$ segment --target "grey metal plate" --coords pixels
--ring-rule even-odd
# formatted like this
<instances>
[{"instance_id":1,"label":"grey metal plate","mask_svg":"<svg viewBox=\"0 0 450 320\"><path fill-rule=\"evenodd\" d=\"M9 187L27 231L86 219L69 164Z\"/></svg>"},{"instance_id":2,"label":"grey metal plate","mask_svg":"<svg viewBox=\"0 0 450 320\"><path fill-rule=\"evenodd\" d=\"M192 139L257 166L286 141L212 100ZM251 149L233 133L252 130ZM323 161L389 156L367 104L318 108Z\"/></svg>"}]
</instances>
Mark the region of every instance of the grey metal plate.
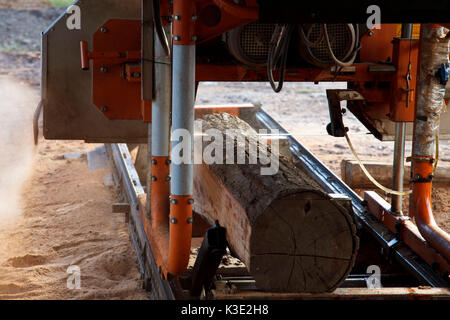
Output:
<instances>
[{"instance_id":1,"label":"grey metal plate","mask_svg":"<svg viewBox=\"0 0 450 320\"><path fill-rule=\"evenodd\" d=\"M382 141L393 141L395 136L395 123L389 120L384 120L380 121L374 121L373 123L374 125L382 135ZM442 113L440 117L440 128L439 140L450 140L450 112L448 111ZM406 141L412 141L413 127L413 123L407 123L406 130ZM446 108L450 110L450 105Z\"/></svg>"},{"instance_id":2,"label":"grey metal plate","mask_svg":"<svg viewBox=\"0 0 450 320\"><path fill-rule=\"evenodd\" d=\"M92 71L82 71L80 63L80 41L84 40L89 42L89 50L92 50L92 36L100 26L110 19L133 19L140 20L141 12L141 0L80 0L75 2L81 9L81 30L69 30L66 25L68 14L62 14L42 35L42 97L44 105L44 135L46 139L84 140L88 142L112 142L143 143L147 142L147 135L148 125L138 120L109 120L98 110L92 102Z\"/></svg>"}]
</instances>

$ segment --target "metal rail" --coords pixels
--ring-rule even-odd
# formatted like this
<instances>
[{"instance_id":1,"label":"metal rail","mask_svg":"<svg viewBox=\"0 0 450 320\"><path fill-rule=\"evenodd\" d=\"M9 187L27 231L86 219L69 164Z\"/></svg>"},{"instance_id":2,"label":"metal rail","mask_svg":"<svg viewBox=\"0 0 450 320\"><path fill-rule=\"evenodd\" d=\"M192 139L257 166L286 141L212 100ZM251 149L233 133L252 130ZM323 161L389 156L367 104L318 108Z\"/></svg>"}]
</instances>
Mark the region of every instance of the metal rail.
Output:
<instances>
[{"instance_id":1,"label":"metal rail","mask_svg":"<svg viewBox=\"0 0 450 320\"><path fill-rule=\"evenodd\" d=\"M144 289L148 291L151 299L172 300L176 299L171 283L161 278L160 271L156 263L149 243L143 227L139 212L139 197L146 195L140 181L127 146L126 144L106 144L105 147L112 169L114 180L119 189L121 194L125 197L129 204L130 208L128 219L128 225L131 241L135 249Z\"/></svg>"}]
</instances>

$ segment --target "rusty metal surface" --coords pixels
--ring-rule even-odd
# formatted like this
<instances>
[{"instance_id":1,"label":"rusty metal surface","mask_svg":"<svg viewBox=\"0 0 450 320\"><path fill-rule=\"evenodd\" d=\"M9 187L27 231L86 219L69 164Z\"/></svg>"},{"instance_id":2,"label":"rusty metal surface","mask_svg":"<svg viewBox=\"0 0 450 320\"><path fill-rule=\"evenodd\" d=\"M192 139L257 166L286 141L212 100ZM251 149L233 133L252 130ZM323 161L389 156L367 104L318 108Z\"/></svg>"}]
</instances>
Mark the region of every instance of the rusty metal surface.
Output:
<instances>
[{"instance_id":1,"label":"rusty metal surface","mask_svg":"<svg viewBox=\"0 0 450 320\"><path fill-rule=\"evenodd\" d=\"M80 53L80 40L88 41L90 50L92 50L92 36L98 29L102 25L109 19L133 19L140 20L141 14L141 0L104 0L100 1L92 0L83 0L75 3L81 10L81 30L69 30L66 25L68 15L64 14L43 33L42 42L42 96L44 104L44 136L48 139L74 139L85 140L89 142L132 142L139 143L146 142L148 125L138 120L110 120L97 109L92 101L92 78L91 71L85 71L81 70Z\"/></svg>"}]
</instances>

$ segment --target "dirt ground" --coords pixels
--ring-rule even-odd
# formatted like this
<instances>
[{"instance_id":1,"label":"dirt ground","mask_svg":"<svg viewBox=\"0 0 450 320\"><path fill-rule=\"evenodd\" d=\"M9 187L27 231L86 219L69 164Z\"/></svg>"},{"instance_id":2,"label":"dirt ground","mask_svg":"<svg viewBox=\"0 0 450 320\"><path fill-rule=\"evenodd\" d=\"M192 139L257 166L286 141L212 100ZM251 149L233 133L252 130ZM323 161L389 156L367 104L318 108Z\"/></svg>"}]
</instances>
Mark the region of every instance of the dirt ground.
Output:
<instances>
[{"instance_id":1,"label":"dirt ground","mask_svg":"<svg viewBox=\"0 0 450 320\"><path fill-rule=\"evenodd\" d=\"M89 171L86 153L100 146L74 141L46 141L41 138L38 147L34 147L32 141L31 118L39 99L39 35L65 8L49 8L43 1L27 0L16 1L0 0L0 123L2 127L0 131L5 155L0 162L0 299L145 299L146 295L141 289L134 251L130 243L123 215L111 213L111 204L116 201L115 190L107 183L108 169ZM324 128L329 121L325 88L344 87L344 84L285 84L283 91L275 95L267 83L202 83L199 88L197 104L261 103L267 111L336 173L340 175L340 160L353 158L344 139L329 137ZM363 160L392 161L393 142L380 142L368 134L366 129L351 115L346 115L345 121L358 152ZM450 200L448 188L435 188L433 192L433 204L437 221L445 230L450 231ZM67 268L74 265L79 266L81 274L81 290L67 289ZM450 163L450 143L441 141L441 163ZM408 142L406 153L412 152Z\"/></svg>"}]
</instances>

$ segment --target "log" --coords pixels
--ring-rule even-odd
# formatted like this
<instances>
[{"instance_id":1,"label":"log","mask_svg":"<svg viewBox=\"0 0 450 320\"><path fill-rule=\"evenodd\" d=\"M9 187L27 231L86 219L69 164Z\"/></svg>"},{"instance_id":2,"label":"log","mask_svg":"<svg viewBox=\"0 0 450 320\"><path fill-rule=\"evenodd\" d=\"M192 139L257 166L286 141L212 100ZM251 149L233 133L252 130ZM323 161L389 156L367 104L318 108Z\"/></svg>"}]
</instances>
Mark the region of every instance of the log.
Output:
<instances>
[{"instance_id":1,"label":"log","mask_svg":"<svg viewBox=\"0 0 450 320\"><path fill-rule=\"evenodd\" d=\"M265 291L282 292L323 292L332 291L341 284L349 273L354 263L358 245L355 225L351 214L339 203L331 197L301 169L297 167L288 157L281 155L276 160L279 166L279 171L272 175L261 175L261 164L249 164L249 146L258 146L257 132L241 119L224 113L208 115L196 121L196 127L202 126L204 131L212 128L220 130L224 142L231 137L226 129L231 129L245 137L247 148L245 163L221 164L195 164L194 169L194 210L211 224L216 220L227 229L227 239L231 249L240 259L254 278L258 288ZM244 143L238 139L234 143L234 151ZM211 143L204 140L199 142L205 148ZM200 153L197 140L195 152ZM221 151L225 154L225 142ZM268 151L267 156L272 153L273 148Z\"/></svg>"},{"instance_id":2,"label":"log","mask_svg":"<svg viewBox=\"0 0 450 320\"><path fill-rule=\"evenodd\" d=\"M377 187L368 179L359 166L356 160L343 159L341 163L341 178L350 188L367 189L374 189ZM392 186L392 163L376 161L363 161L364 165L371 175L380 183L385 186L390 187ZM433 185L446 186L450 186L450 167L446 164L438 163L433 180ZM411 169L409 164L405 165L404 182L404 186L408 186L410 179L410 175Z\"/></svg>"}]
</instances>

